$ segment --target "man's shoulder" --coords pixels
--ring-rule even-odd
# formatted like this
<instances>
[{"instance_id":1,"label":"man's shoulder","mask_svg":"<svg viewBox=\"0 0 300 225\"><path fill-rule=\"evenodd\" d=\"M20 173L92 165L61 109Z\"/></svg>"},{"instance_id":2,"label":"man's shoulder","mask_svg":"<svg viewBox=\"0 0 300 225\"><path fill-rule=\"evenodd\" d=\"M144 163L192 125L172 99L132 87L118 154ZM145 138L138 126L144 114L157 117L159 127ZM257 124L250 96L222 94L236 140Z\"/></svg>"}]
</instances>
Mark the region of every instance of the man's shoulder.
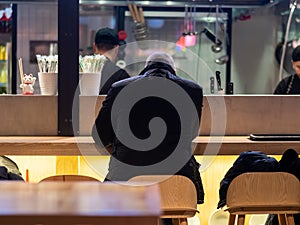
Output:
<instances>
[{"instance_id":1,"label":"man's shoulder","mask_svg":"<svg viewBox=\"0 0 300 225\"><path fill-rule=\"evenodd\" d=\"M174 76L176 75L172 76L172 78L175 82L180 83L186 87L188 87L192 89L195 89L202 90L202 87L200 85L193 81L185 78L179 77L181 76Z\"/></svg>"},{"instance_id":2,"label":"man's shoulder","mask_svg":"<svg viewBox=\"0 0 300 225\"><path fill-rule=\"evenodd\" d=\"M136 80L140 79L140 77L138 76L134 76L132 77L126 78L116 82L112 85L112 88L118 88L123 87Z\"/></svg>"}]
</instances>

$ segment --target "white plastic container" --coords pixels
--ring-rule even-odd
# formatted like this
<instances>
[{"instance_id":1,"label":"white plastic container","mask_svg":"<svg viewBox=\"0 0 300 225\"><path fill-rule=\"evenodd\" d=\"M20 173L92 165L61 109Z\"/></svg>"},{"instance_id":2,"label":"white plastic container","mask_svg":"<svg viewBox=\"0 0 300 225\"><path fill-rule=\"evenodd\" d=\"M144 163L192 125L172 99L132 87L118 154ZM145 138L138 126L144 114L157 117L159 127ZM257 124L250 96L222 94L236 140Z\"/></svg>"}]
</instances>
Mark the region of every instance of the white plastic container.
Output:
<instances>
[{"instance_id":1,"label":"white plastic container","mask_svg":"<svg viewBox=\"0 0 300 225\"><path fill-rule=\"evenodd\" d=\"M39 83L41 94L42 95L57 95L57 87L58 73L53 73L39 72L38 75Z\"/></svg>"},{"instance_id":2,"label":"white plastic container","mask_svg":"<svg viewBox=\"0 0 300 225\"><path fill-rule=\"evenodd\" d=\"M81 72L79 76L79 82L80 94L84 96L97 96L99 95L100 87L101 76L101 72L97 73L89 73Z\"/></svg>"}]
</instances>

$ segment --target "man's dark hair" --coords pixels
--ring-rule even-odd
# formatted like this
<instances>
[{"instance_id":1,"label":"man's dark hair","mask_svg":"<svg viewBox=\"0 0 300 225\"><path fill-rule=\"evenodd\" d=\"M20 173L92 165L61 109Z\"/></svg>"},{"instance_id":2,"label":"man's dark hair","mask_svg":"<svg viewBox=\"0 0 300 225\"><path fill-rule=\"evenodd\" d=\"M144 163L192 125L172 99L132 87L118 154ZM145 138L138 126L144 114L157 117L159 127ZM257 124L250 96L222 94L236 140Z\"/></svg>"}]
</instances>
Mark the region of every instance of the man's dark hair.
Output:
<instances>
[{"instance_id":1,"label":"man's dark hair","mask_svg":"<svg viewBox=\"0 0 300 225\"><path fill-rule=\"evenodd\" d=\"M95 41L94 39L95 44L99 50L102 50L107 51L112 49L118 45L119 45L119 42L118 33L114 30L110 28L106 27L98 30L95 36Z\"/></svg>"},{"instance_id":2,"label":"man's dark hair","mask_svg":"<svg viewBox=\"0 0 300 225\"><path fill-rule=\"evenodd\" d=\"M300 61L300 45L296 47L293 51L292 56L292 60L293 62Z\"/></svg>"}]
</instances>

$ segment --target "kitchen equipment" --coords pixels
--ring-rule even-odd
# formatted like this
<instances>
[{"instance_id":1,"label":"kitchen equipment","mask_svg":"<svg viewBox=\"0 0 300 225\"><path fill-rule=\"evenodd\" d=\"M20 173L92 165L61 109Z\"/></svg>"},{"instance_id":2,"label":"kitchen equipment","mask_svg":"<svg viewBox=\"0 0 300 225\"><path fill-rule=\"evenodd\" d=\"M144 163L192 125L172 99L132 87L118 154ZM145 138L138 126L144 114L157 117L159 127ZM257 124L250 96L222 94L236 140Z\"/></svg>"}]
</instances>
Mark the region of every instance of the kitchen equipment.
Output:
<instances>
[{"instance_id":1,"label":"kitchen equipment","mask_svg":"<svg viewBox=\"0 0 300 225\"><path fill-rule=\"evenodd\" d=\"M221 82L220 71L216 71L216 75L217 85L218 91L222 91L223 90L221 86Z\"/></svg>"},{"instance_id":2,"label":"kitchen equipment","mask_svg":"<svg viewBox=\"0 0 300 225\"><path fill-rule=\"evenodd\" d=\"M214 78L212 75L210 78L210 93L213 94L214 94L214 85L215 87L214 82Z\"/></svg>"},{"instance_id":3,"label":"kitchen equipment","mask_svg":"<svg viewBox=\"0 0 300 225\"><path fill-rule=\"evenodd\" d=\"M142 7L137 8L136 4L133 4L129 3L128 6L130 13L134 22L134 26L133 31L136 41L138 41L138 44L141 49L145 49L149 48L145 45L141 43L139 43L139 41L143 41L147 39L148 35L148 29L144 18L143 11Z\"/></svg>"},{"instance_id":4,"label":"kitchen equipment","mask_svg":"<svg viewBox=\"0 0 300 225\"><path fill-rule=\"evenodd\" d=\"M202 33L204 33L209 40L215 43L214 44L213 46L212 44L212 48L211 46L213 52L217 53L221 51L222 49L222 43L209 29L205 27L201 32Z\"/></svg>"},{"instance_id":5,"label":"kitchen equipment","mask_svg":"<svg viewBox=\"0 0 300 225\"><path fill-rule=\"evenodd\" d=\"M185 7L184 30L184 31L182 35L184 38L185 42L185 46L189 47L190 46L194 46L196 43L197 36L195 35L199 34L195 31L196 23L195 17L196 15L196 6L190 7L190 11L187 5Z\"/></svg>"},{"instance_id":6,"label":"kitchen equipment","mask_svg":"<svg viewBox=\"0 0 300 225\"><path fill-rule=\"evenodd\" d=\"M229 82L227 86L227 94L233 94L234 92L234 83L233 82Z\"/></svg>"},{"instance_id":7,"label":"kitchen equipment","mask_svg":"<svg viewBox=\"0 0 300 225\"><path fill-rule=\"evenodd\" d=\"M228 62L229 58L228 55L224 55L220 57L215 60L216 63L220 65L222 65Z\"/></svg>"},{"instance_id":8,"label":"kitchen equipment","mask_svg":"<svg viewBox=\"0 0 300 225\"><path fill-rule=\"evenodd\" d=\"M211 46L212 51L216 53L220 52L223 48L221 44L217 42L218 38L219 23L218 19L219 15L219 5L216 5L216 15L215 30L215 44Z\"/></svg>"}]
</instances>

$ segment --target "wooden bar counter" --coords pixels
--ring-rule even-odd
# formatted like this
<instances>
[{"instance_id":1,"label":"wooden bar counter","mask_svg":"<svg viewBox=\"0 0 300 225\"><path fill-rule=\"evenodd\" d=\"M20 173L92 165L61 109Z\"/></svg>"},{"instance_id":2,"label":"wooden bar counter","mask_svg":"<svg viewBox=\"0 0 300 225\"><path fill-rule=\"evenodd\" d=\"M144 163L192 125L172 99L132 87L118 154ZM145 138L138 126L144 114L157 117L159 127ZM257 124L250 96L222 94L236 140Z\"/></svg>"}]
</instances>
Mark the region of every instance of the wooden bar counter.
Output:
<instances>
[{"instance_id":1,"label":"wooden bar counter","mask_svg":"<svg viewBox=\"0 0 300 225\"><path fill-rule=\"evenodd\" d=\"M93 156L106 155L106 152L96 147L92 137L90 136L67 137L59 136L0 136L0 155L38 155L69 156L88 155ZM281 155L287 148L293 148L299 152L300 152L300 141L251 141L248 136L223 136L225 137L217 136L200 136L194 139L195 148L194 155L237 155L244 151L254 150L258 151L262 151L270 155Z\"/></svg>"},{"instance_id":2,"label":"wooden bar counter","mask_svg":"<svg viewBox=\"0 0 300 225\"><path fill-rule=\"evenodd\" d=\"M300 115L300 107L294 107L300 104L300 96L276 96L272 95L266 96L222 96L205 96L203 102L203 110L200 131L200 136L194 140L196 145L195 152L196 155L234 155L247 150L256 150L263 151L268 154L282 154L285 149L290 148L295 148L298 152L300 149L300 142L251 141L247 138L250 133L275 133L280 134L299 133L300 121L296 115ZM99 152L90 136L93 123L100 109L105 96L80 96L80 102L79 113L80 117L79 124L79 137L69 137L57 136L57 96L33 96L27 97L10 95L0 97L0 106L2 106L2 114L5 119L2 122L0 130L0 154L7 155L54 155L59 156L64 155L68 156L83 155L99 155ZM101 150L101 155L105 153Z\"/></svg>"}]
</instances>

